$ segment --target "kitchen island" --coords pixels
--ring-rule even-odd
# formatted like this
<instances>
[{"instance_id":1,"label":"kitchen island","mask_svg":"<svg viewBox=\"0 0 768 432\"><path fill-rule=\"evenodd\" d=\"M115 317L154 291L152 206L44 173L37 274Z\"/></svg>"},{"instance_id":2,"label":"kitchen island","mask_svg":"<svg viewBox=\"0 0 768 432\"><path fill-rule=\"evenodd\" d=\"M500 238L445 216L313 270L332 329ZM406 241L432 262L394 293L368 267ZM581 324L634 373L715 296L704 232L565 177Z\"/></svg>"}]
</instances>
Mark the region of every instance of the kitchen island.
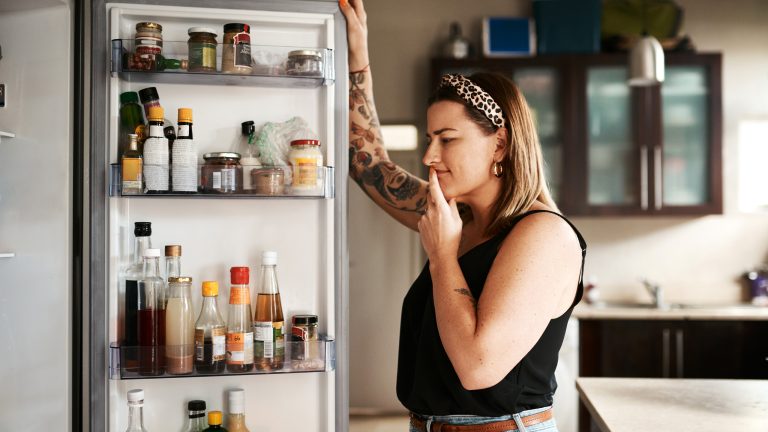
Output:
<instances>
[{"instance_id":1,"label":"kitchen island","mask_svg":"<svg viewBox=\"0 0 768 432\"><path fill-rule=\"evenodd\" d=\"M576 384L580 397L596 425L604 432L638 432L691 431L702 432L713 431L768 432L768 380L689 379L621 378L577 378Z\"/></svg>"}]
</instances>

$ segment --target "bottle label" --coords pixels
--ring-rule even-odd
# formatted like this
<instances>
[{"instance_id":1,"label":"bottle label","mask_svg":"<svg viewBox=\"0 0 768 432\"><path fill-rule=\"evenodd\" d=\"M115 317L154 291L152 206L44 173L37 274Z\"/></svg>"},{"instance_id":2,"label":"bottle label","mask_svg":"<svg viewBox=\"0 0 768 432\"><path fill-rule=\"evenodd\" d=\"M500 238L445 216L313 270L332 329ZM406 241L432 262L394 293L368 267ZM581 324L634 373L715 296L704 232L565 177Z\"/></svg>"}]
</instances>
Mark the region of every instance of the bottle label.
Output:
<instances>
[{"instance_id":1,"label":"bottle label","mask_svg":"<svg viewBox=\"0 0 768 432\"><path fill-rule=\"evenodd\" d=\"M212 362L224 360L226 355L226 339L225 328L221 327L211 329L212 335L212 348ZM204 329L195 329L195 355L196 361L201 362L205 361L205 333Z\"/></svg>"},{"instance_id":2,"label":"bottle label","mask_svg":"<svg viewBox=\"0 0 768 432\"><path fill-rule=\"evenodd\" d=\"M253 349L253 333L250 332L246 333L226 333L227 364L241 365L246 364L252 364L254 352Z\"/></svg>"},{"instance_id":3,"label":"bottle label","mask_svg":"<svg viewBox=\"0 0 768 432\"><path fill-rule=\"evenodd\" d=\"M248 286L240 287L232 286L230 289L230 299L229 304L250 304L250 292Z\"/></svg>"},{"instance_id":4,"label":"bottle label","mask_svg":"<svg viewBox=\"0 0 768 432\"><path fill-rule=\"evenodd\" d=\"M179 127L177 138L188 137L189 137L189 125L185 124L180 124Z\"/></svg>"},{"instance_id":5,"label":"bottle label","mask_svg":"<svg viewBox=\"0 0 768 432\"><path fill-rule=\"evenodd\" d=\"M254 350L256 358L269 358L280 357L284 355L284 346L283 321L279 322L256 322L253 324L254 330Z\"/></svg>"},{"instance_id":6,"label":"bottle label","mask_svg":"<svg viewBox=\"0 0 768 432\"><path fill-rule=\"evenodd\" d=\"M294 177L293 182L294 186L308 186L312 187L317 186L318 170L318 158L294 158Z\"/></svg>"},{"instance_id":7,"label":"bottle label","mask_svg":"<svg viewBox=\"0 0 768 432\"><path fill-rule=\"evenodd\" d=\"M204 336L205 332L204 329L199 329L195 329L195 360L199 362L204 361Z\"/></svg>"},{"instance_id":8,"label":"bottle label","mask_svg":"<svg viewBox=\"0 0 768 432\"><path fill-rule=\"evenodd\" d=\"M122 173L123 189L141 189L142 171L142 158L132 158L124 157L122 161Z\"/></svg>"}]
</instances>

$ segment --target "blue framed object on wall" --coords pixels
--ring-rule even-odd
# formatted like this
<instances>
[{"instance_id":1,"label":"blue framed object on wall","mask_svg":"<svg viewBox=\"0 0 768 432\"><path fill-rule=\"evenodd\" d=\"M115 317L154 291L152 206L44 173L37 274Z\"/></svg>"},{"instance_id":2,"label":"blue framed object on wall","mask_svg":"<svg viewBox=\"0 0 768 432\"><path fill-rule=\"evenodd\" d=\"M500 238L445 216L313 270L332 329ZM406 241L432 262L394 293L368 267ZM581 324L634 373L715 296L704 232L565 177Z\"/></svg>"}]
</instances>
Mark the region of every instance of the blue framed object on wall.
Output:
<instances>
[{"instance_id":1,"label":"blue framed object on wall","mask_svg":"<svg viewBox=\"0 0 768 432\"><path fill-rule=\"evenodd\" d=\"M486 57L494 57L528 56L536 54L536 44L534 26L532 19L519 17L485 17L483 20L483 52Z\"/></svg>"}]
</instances>

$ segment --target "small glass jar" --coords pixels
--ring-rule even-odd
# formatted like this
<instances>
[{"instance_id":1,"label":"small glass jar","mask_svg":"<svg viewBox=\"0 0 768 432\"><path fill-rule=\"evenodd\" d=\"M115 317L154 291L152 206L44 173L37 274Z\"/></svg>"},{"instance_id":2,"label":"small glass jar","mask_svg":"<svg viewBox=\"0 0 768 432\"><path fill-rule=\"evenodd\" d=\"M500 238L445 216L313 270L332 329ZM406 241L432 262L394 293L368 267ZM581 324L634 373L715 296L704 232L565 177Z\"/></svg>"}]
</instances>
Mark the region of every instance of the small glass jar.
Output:
<instances>
[{"instance_id":1,"label":"small glass jar","mask_svg":"<svg viewBox=\"0 0 768 432\"><path fill-rule=\"evenodd\" d=\"M300 139L291 142L291 149L288 155L293 171L292 182L292 190L296 193L316 193L322 185L322 179L320 175L320 170L323 165L323 156L320 150L320 144L319 140L309 139Z\"/></svg>"},{"instance_id":2,"label":"small glass jar","mask_svg":"<svg viewBox=\"0 0 768 432\"><path fill-rule=\"evenodd\" d=\"M242 191L242 177L243 173L240 161L240 154L232 152L205 153L203 157L205 163L201 169L201 190L205 193L236 193Z\"/></svg>"},{"instance_id":3,"label":"small glass jar","mask_svg":"<svg viewBox=\"0 0 768 432\"><path fill-rule=\"evenodd\" d=\"M294 315L292 318L292 327L291 331L292 351L291 356L292 360L303 361L308 361L311 363L304 365L295 363L294 367L311 367L312 362L320 359L318 348L319 341L318 330L318 315Z\"/></svg>"},{"instance_id":4,"label":"small glass jar","mask_svg":"<svg viewBox=\"0 0 768 432\"><path fill-rule=\"evenodd\" d=\"M224 31L222 53L222 72L226 73L241 74L248 75L252 73L251 43L250 34L250 25L242 23L229 23L224 26Z\"/></svg>"},{"instance_id":5,"label":"small glass jar","mask_svg":"<svg viewBox=\"0 0 768 432\"><path fill-rule=\"evenodd\" d=\"M284 170L278 167L262 167L258 168L254 168L250 171L252 186L251 192L258 194L269 195L282 195L284 192Z\"/></svg>"},{"instance_id":6,"label":"small glass jar","mask_svg":"<svg viewBox=\"0 0 768 432\"><path fill-rule=\"evenodd\" d=\"M323 76L323 72L322 57L320 52L312 50L295 50L288 53L288 60L286 64L286 71L288 75L311 76Z\"/></svg>"},{"instance_id":7,"label":"small glass jar","mask_svg":"<svg viewBox=\"0 0 768 432\"><path fill-rule=\"evenodd\" d=\"M212 72L216 71L217 50L216 32L212 29L203 27L193 27L188 29L188 58L189 56L188 69L191 72Z\"/></svg>"}]
</instances>

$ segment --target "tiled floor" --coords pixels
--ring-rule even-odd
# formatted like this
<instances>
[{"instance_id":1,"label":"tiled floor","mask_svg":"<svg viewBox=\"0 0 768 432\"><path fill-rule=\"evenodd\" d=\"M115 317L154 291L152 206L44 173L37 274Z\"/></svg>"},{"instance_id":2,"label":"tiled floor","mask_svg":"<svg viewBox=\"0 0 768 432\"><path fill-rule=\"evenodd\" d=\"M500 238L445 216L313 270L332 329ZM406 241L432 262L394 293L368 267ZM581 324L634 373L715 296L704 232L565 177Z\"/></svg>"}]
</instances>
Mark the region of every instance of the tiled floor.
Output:
<instances>
[{"instance_id":1,"label":"tiled floor","mask_svg":"<svg viewBox=\"0 0 768 432\"><path fill-rule=\"evenodd\" d=\"M349 422L349 432L408 432L409 419L407 415L370 416L351 415Z\"/></svg>"}]
</instances>

